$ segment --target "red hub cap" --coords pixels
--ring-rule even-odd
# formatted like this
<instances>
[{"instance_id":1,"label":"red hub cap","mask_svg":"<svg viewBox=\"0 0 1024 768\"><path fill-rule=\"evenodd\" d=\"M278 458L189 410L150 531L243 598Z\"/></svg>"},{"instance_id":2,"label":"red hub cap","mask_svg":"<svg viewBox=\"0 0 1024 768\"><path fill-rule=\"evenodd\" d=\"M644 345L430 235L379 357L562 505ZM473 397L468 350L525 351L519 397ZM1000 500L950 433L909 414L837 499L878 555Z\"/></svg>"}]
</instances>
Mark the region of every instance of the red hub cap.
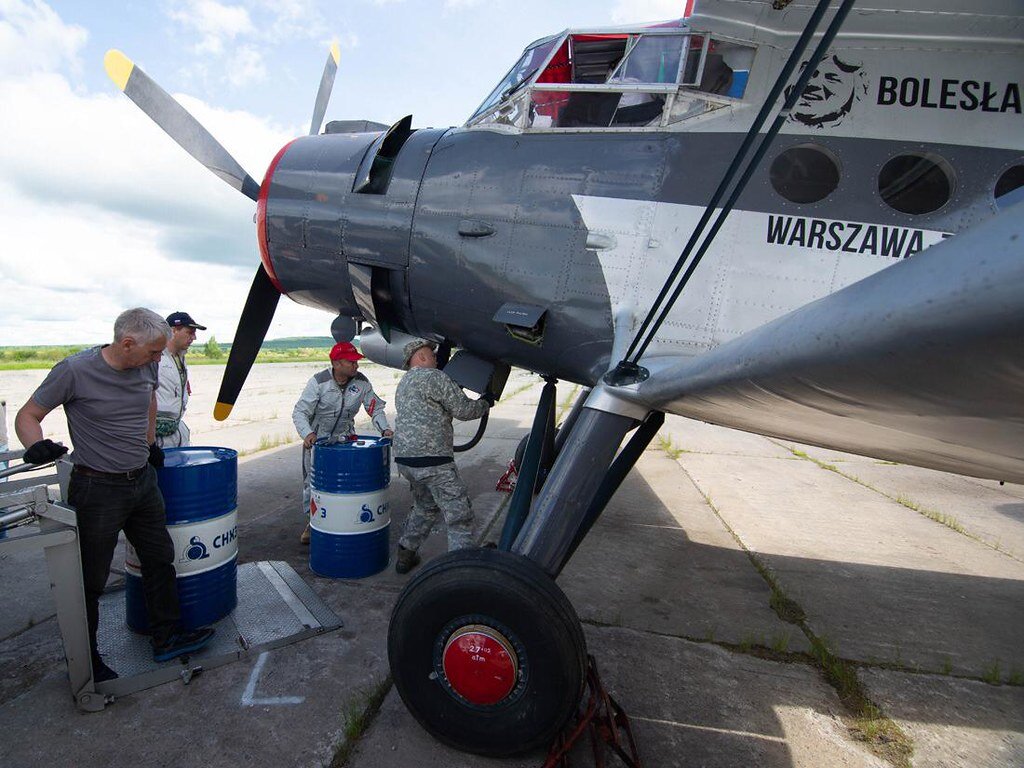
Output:
<instances>
[{"instance_id":1,"label":"red hub cap","mask_svg":"<svg viewBox=\"0 0 1024 768\"><path fill-rule=\"evenodd\" d=\"M517 680L518 664L510 642L498 630L482 625L467 625L455 631L447 642L442 655L443 670L449 684L456 693L471 703L483 706L496 704L508 696L515 686Z\"/></svg>"}]
</instances>

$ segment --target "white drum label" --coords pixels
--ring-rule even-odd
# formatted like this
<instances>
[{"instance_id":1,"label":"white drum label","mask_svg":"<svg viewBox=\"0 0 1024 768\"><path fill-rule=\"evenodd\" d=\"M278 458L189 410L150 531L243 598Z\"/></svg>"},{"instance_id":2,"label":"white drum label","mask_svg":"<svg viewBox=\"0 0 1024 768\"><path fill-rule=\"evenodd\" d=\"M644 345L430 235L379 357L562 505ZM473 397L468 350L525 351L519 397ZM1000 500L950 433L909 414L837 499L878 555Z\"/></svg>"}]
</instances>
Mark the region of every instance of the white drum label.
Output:
<instances>
[{"instance_id":1,"label":"white drum label","mask_svg":"<svg viewBox=\"0 0 1024 768\"><path fill-rule=\"evenodd\" d=\"M178 576L187 576L214 570L235 558L238 552L237 533L237 509L216 518L195 523L167 526L175 550L174 565ZM126 544L125 566L127 574L142 577L138 556L131 544Z\"/></svg>"},{"instance_id":2,"label":"white drum label","mask_svg":"<svg viewBox=\"0 0 1024 768\"><path fill-rule=\"evenodd\" d=\"M356 534L373 532L388 525L390 521L389 500L386 488L371 492L355 494L335 494L311 489L310 522L312 528L323 533L338 534Z\"/></svg>"}]
</instances>

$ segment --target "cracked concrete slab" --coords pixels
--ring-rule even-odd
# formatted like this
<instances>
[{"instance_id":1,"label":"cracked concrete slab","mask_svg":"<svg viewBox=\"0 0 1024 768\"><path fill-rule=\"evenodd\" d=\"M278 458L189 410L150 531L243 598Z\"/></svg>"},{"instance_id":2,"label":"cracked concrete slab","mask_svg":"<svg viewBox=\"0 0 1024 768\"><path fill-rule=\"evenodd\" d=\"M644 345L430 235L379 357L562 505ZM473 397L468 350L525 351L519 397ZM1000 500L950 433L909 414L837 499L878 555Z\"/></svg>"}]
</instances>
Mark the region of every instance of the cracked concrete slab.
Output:
<instances>
[{"instance_id":1,"label":"cracked concrete slab","mask_svg":"<svg viewBox=\"0 0 1024 768\"><path fill-rule=\"evenodd\" d=\"M654 443L658 444L659 438L671 438L672 447L685 452L712 454L758 456L781 458L793 458L791 453L785 447L770 439L750 433L746 433L698 421L670 415L666 417L665 423Z\"/></svg>"},{"instance_id":2,"label":"cracked concrete slab","mask_svg":"<svg viewBox=\"0 0 1024 768\"><path fill-rule=\"evenodd\" d=\"M1024 765L1024 734L1021 727L1024 720L1024 689L1020 686L996 686L974 680L966 680L947 676L919 675L880 669L869 669L859 673L870 696L912 738L915 746L913 761L915 768L1000 768Z\"/></svg>"},{"instance_id":3,"label":"cracked concrete slab","mask_svg":"<svg viewBox=\"0 0 1024 768\"><path fill-rule=\"evenodd\" d=\"M837 464L837 469L842 473L853 477L863 484L928 516L939 519L955 529L960 528L992 547L1004 551L1024 563L1024 500L1011 492L1015 486L984 485L974 479L926 469L881 462L861 462L854 464Z\"/></svg>"},{"instance_id":4,"label":"cracked concrete slab","mask_svg":"<svg viewBox=\"0 0 1024 768\"><path fill-rule=\"evenodd\" d=\"M784 591L807 611L809 624L840 656L870 663L888 663L934 671L948 669L979 677L993 661L1024 670L1024 648L1019 641L1024 632L1024 564L928 519L840 475L810 463L758 458L683 454L678 459L741 540L773 569Z\"/></svg>"},{"instance_id":5,"label":"cracked concrete slab","mask_svg":"<svg viewBox=\"0 0 1024 768\"><path fill-rule=\"evenodd\" d=\"M808 651L809 643L799 628L780 619L769 606L770 590L732 536L708 506L702 495L663 451L650 450L646 452L558 580L584 621L687 637L794 651Z\"/></svg>"}]
</instances>

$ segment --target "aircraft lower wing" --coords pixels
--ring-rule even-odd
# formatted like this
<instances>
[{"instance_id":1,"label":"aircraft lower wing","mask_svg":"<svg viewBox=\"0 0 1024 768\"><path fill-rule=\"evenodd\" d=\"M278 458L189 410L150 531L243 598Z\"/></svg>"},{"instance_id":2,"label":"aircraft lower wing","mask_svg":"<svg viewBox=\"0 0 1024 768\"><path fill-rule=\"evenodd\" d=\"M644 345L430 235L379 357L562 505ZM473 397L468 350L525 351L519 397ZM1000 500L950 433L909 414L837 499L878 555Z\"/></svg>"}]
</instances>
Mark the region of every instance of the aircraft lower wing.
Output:
<instances>
[{"instance_id":1,"label":"aircraft lower wing","mask_svg":"<svg viewBox=\"0 0 1024 768\"><path fill-rule=\"evenodd\" d=\"M725 426L894 461L987 478L1024 483L1024 204L1018 204L967 232L749 332L702 355L685 359L643 359L652 376L637 386L609 390L625 398L650 407Z\"/></svg>"}]
</instances>

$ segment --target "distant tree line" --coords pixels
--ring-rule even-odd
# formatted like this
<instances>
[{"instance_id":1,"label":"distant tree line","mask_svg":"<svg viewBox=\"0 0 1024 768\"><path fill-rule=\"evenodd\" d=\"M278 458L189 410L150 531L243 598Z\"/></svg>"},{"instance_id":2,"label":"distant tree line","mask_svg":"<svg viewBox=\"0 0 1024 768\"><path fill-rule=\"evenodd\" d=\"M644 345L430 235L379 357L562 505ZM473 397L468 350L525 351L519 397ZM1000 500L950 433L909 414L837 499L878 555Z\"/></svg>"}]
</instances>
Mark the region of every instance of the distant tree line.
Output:
<instances>
[{"instance_id":1,"label":"distant tree line","mask_svg":"<svg viewBox=\"0 0 1024 768\"><path fill-rule=\"evenodd\" d=\"M330 337L293 337L266 341L262 347L256 359L256 363L321 361L327 359L327 352L334 342ZM46 369L68 356L81 351L93 345L57 345L46 346L0 347L0 369L24 369L35 368ZM189 355L190 362L199 364L223 362L232 345L218 343L215 336L211 336L204 344L195 344Z\"/></svg>"}]
</instances>

